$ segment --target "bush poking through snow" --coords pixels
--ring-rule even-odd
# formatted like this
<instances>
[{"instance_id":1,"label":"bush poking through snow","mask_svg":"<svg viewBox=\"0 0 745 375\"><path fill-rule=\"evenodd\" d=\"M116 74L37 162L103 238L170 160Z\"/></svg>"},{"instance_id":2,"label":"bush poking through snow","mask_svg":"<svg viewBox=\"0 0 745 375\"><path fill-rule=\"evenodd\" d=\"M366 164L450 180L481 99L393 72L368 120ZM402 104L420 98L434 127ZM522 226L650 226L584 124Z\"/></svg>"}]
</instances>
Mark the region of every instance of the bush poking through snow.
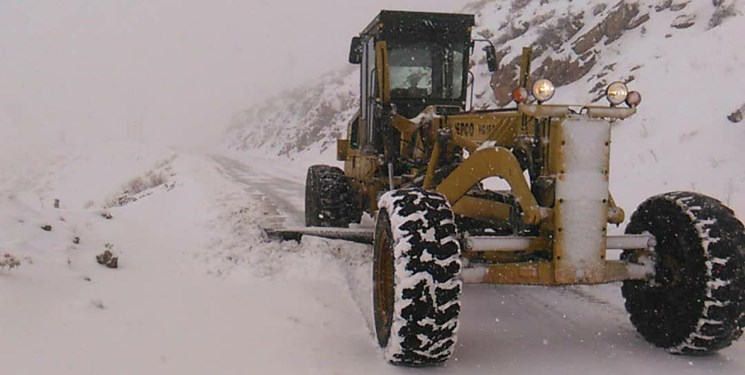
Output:
<instances>
[{"instance_id":1,"label":"bush poking through snow","mask_svg":"<svg viewBox=\"0 0 745 375\"><path fill-rule=\"evenodd\" d=\"M10 254L7 253L0 257L0 269L7 267L8 269L12 269L21 265L20 261L14 256Z\"/></svg>"},{"instance_id":2,"label":"bush poking through snow","mask_svg":"<svg viewBox=\"0 0 745 375\"><path fill-rule=\"evenodd\" d=\"M727 4L723 4L726 2L721 0L718 4L714 3L717 7L711 17L708 25L710 29L714 28L722 24L724 20L728 18L733 17L739 14L736 8L734 2Z\"/></svg>"},{"instance_id":3,"label":"bush poking through snow","mask_svg":"<svg viewBox=\"0 0 745 375\"><path fill-rule=\"evenodd\" d=\"M745 104L744 104L739 108L737 109L727 116L728 120L734 123L738 123L742 121L745 114Z\"/></svg>"},{"instance_id":4,"label":"bush poking through snow","mask_svg":"<svg viewBox=\"0 0 745 375\"><path fill-rule=\"evenodd\" d=\"M155 169L147 172L144 176L139 176L132 179L123 186L121 192L111 198L105 203L104 207L120 207L136 201L151 194L153 189L162 185L169 191L176 187L174 182L169 183L169 178L173 176L169 161L165 161Z\"/></svg>"},{"instance_id":5,"label":"bush poking through snow","mask_svg":"<svg viewBox=\"0 0 745 375\"><path fill-rule=\"evenodd\" d=\"M104 245L106 249L103 253L96 256L96 259L98 263L107 267L114 269L118 268L118 257L114 256L111 250L113 249L113 245L109 243Z\"/></svg>"}]
</instances>

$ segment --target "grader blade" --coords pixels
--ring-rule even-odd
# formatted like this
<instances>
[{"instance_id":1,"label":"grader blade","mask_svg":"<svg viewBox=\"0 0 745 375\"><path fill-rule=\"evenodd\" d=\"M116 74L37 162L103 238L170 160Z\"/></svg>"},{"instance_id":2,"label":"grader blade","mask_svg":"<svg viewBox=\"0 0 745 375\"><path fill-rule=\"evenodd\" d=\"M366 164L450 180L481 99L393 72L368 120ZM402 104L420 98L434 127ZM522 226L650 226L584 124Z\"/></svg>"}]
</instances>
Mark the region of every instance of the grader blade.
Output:
<instances>
[{"instance_id":1,"label":"grader blade","mask_svg":"<svg viewBox=\"0 0 745 375\"><path fill-rule=\"evenodd\" d=\"M366 244L373 244L374 228L341 228L319 227L306 227L302 228L264 229L265 232L270 239L293 240L299 241L303 235L334 239L344 240Z\"/></svg>"}]
</instances>

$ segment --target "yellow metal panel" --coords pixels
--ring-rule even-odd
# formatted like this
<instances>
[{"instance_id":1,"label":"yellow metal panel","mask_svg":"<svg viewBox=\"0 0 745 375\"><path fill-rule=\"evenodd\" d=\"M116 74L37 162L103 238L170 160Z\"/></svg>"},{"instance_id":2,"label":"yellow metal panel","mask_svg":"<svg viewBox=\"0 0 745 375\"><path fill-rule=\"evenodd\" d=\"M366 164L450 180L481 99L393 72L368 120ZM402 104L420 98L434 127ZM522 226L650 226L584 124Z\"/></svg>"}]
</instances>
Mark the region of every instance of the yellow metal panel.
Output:
<instances>
[{"instance_id":1,"label":"yellow metal panel","mask_svg":"<svg viewBox=\"0 0 745 375\"><path fill-rule=\"evenodd\" d=\"M488 220L495 220L504 221L508 220L511 208L509 204L494 201L467 196L465 196L458 200L452 208L455 214L477 219Z\"/></svg>"},{"instance_id":2,"label":"yellow metal panel","mask_svg":"<svg viewBox=\"0 0 745 375\"><path fill-rule=\"evenodd\" d=\"M423 189L428 189L432 187L434 176L435 171L437 167L441 151L441 147L440 142L436 142L432 151L430 160L428 164L426 173L423 184ZM451 203L455 203L452 200Z\"/></svg>"},{"instance_id":3,"label":"yellow metal panel","mask_svg":"<svg viewBox=\"0 0 745 375\"><path fill-rule=\"evenodd\" d=\"M345 163L345 174L360 181L371 181L377 170L378 165L376 157L359 156L359 151L355 150L350 151L350 158Z\"/></svg>"},{"instance_id":4,"label":"yellow metal panel","mask_svg":"<svg viewBox=\"0 0 745 375\"><path fill-rule=\"evenodd\" d=\"M347 158L347 153L349 145L349 140L345 139L337 139L337 160L340 161L345 161Z\"/></svg>"},{"instance_id":5,"label":"yellow metal panel","mask_svg":"<svg viewBox=\"0 0 745 375\"><path fill-rule=\"evenodd\" d=\"M446 126L450 127L453 133L459 136L477 143L481 143L485 141L495 141L497 145L505 147L510 147L514 145L518 130L521 123L521 116L515 112L499 112L495 113L482 113L450 115L446 119Z\"/></svg>"},{"instance_id":6,"label":"yellow metal panel","mask_svg":"<svg viewBox=\"0 0 745 375\"><path fill-rule=\"evenodd\" d=\"M475 184L488 177L500 177L506 180L510 186L514 195L523 211L523 222L531 224L540 224L541 217L540 210L536 201L530 190L517 160L509 150L501 147L494 147L475 151L459 166L437 186L437 191L445 196L451 204L456 204Z\"/></svg>"},{"instance_id":7,"label":"yellow metal panel","mask_svg":"<svg viewBox=\"0 0 745 375\"><path fill-rule=\"evenodd\" d=\"M625 217L625 212L621 207L617 206L613 198L612 194L609 194L609 214L608 221L609 223L619 225L624 221Z\"/></svg>"},{"instance_id":8,"label":"yellow metal panel","mask_svg":"<svg viewBox=\"0 0 745 375\"><path fill-rule=\"evenodd\" d=\"M389 74L387 55L387 45L386 41L378 41L376 44L376 56L377 60L376 62L378 81L379 97L383 103L390 103L390 97Z\"/></svg>"},{"instance_id":9,"label":"yellow metal panel","mask_svg":"<svg viewBox=\"0 0 745 375\"><path fill-rule=\"evenodd\" d=\"M479 145L475 142L467 138L461 136L455 133L452 133L452 143L466 150L470 153L472 153L478 149Z\"/></svg>"},{"instance_id":10,"label":"yellow metal panel","mask_svg":"<svg viewBox=\"0 0 745 375\"><path fill-rule=\"evenodd\" d=\"M466 283L512 284L527 285L556 285L552 263L548 262L525 262L521 263L515 263L497 264L486 266L480 266L463 270L463 278Z\"/></svg>"},{"instance_id":11,"label":"yellow metal panel","mask_svg":"<svg viewBox=\"0 0 745 375\"><path fill-rule=\"evenodd\" d=\"M403 135L407 136L407 138L411 135L418 129L418 125L406 118L400 115L395 115L393 118L392 125Z\"/></svg>"}]
</instances>

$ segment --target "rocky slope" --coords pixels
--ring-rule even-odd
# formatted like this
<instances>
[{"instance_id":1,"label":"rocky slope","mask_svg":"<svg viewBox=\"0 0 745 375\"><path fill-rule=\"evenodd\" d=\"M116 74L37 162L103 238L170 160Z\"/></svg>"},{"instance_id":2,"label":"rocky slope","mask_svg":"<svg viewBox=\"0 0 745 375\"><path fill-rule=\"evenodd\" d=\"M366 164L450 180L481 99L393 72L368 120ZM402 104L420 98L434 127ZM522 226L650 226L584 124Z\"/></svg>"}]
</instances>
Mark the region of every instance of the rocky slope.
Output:
<instances>
[{"instance_id":1,"label":"rocky slope","mask_svg":"<svg viewBox=\"0 0 745 375\"><path fill-rule=\"evenodd\" d=\"M651 2L634 0L599 0L578 2L570 0L521 0L505 1L479 0L468 5L459 12L476 14L474 37L489 38L497 47L500 68L494 75L487 71L483 54L479 52L472 56L472 71L476 77L474 105L479 108L492 108L510 105L510 91L515 87L522 46L533 46L532 76L550 78L558 87L572 85L568 89L559 88L556 101L585 103L602 99L604 88L613 80L623 80L636 89L641 78L647 82L657 81L647 64L666 65L672 57L663 53L664 46L681 38L686 39L696 35L705 40L718 37L713 30L726 23L735 23L733 30L745 31L742 14L743 6L734 0L660 0ZM345 69L327 74L311 84L291 91L235 115L226 137L229 147L238 150L261 150L270 154L291 155L305 151L325 151L345 129L357 106L358 73L355 65ZM650 89L643 92L644 96L663 94L664 85L647 85ZM732 103L730 111L743 103Z\"/></svg>"}]
</instances>

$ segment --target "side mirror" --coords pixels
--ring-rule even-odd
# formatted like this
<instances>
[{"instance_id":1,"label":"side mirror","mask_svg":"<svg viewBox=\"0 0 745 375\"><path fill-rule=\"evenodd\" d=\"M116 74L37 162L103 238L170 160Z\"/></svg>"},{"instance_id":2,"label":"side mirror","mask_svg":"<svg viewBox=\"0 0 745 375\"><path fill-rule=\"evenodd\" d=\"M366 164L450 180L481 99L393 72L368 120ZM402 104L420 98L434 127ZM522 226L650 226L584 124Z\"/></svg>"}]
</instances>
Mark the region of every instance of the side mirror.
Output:
<instances>
[{"instance_id":1,"label":"side mirror","mask_svg":"<svg viewBox=\"0 0 745 375\"><path fill-rule=\"evenodd\" d=\"M351 43L349 54L349 63L354 64L360 64L362 60L363 51L363 47L362 42L360 37L353 37Z\"/></svg>"},{"instance_id":2,"label":"side mirror","mask_svg":"<svg viewBox=\"0 0 745 375\"><path fill-rule=\"evenodd\" d=\"M490 45L485 46L482 50L486 52L487 63L488 69L491 73L497 70L497 65L496 52L494 46L490 44Z\"/></svg>"}]
</instances>

